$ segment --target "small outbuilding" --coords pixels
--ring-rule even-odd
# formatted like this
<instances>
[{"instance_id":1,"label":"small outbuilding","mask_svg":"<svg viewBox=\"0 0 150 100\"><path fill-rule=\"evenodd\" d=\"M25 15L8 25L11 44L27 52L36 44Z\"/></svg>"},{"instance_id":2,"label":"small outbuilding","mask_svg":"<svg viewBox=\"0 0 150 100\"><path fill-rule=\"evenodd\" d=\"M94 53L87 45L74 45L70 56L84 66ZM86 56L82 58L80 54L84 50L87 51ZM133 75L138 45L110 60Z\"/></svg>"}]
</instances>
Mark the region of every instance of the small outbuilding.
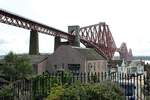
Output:
<instances>
[{"instance_id":1,"label":"small outbuilding","mask_svg":"<svg viewBox=\"0 0 150 100\"><path fill-rule=\"evenodd\" d=\"M66 71L70 71L74 73L87 72L104 72L108 70L107 67L107 61L104 57L97 53L94 49L90 48L86 48L76 47L68 45L62 45L57 48L57 49L53 54L48 57L48 62L47 69L49 72Z\"/></svg>"}]
</instances>

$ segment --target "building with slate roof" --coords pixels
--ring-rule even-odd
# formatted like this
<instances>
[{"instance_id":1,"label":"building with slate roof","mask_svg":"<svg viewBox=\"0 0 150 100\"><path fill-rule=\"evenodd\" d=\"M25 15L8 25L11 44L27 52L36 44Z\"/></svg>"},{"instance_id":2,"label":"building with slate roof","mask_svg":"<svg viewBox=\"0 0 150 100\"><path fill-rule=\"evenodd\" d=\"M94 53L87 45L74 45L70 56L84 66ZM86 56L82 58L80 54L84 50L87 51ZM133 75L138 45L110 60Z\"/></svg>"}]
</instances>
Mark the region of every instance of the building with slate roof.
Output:
<instances>
[{"instance_id":1,"label":"building with slate roof","mask_svg":"<svg viewBox=\"0 0 150 100\"><path fill-rule=\"evenodd\" d=\"M70 71L74 73L87 72L103 72L107 71L107 60L102 56L98 54L95 50L91 48L87 48L75 47L67 45L62 45L57 48L57 49L53 54L48 57L48 62L47 69L49 72L66 71Z\"/></svg>"}]
</instances>

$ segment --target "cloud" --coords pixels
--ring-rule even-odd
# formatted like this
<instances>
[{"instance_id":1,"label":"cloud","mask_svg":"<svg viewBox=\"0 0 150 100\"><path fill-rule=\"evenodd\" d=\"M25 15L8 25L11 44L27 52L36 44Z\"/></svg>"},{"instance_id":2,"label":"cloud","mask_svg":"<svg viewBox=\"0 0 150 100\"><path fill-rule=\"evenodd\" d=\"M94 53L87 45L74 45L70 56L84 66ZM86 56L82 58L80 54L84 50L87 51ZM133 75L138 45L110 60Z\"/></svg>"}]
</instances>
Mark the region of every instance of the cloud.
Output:
<instances>
[{"instance_id":1,"label":"cloud","mask_svg":"<svg viewBox=\"0 0 150 100\"><path fill-rule=\"evenodd\" d=\"M147 42L149 39L150 35L149 34L150 32L149 27L150 19L150 14L148 14L150 8L148 0L123 0L125 1L119 0L43 0L31 0L27 0L23 1L19 0L0 0L0 7L18 14L34 20L67 32L67 26L70 25L76 24L82 26L80 27L85 26L105 21L109 26L117 46L120 47L120 46L122 42L126 42L128 47L128 48L132 48L133 52L133 54L139 55L140 54L147 55L145 54L150 55L149 49L150 50L149 46L150 42L148 44ZM9 50L13 50L17 52L28 52L29 42L29 31L28 31L7 25L2 25L0 22L0 32L6 34L0 34L0 48L1 50L3 46L3 51L1 52L6 52L6 50L4 50L4 45L1 44L5 44L5 49L7 48ZM50 37L41 35L40 34L39 39L40 52L48 52L53 50L53 43L54 41L52 37ZM49 45L44 45L47 43Z\"/></svg>"},{"instance_id":2,"label":"cloud","mask_svg":"<svg viewBox=\"0 0 150 100\"><path fill-rule=\"evenodd\" d=\"M0 45L3 44L7 44L9 42L3 39L0 39Z\"/></svg>"}]
</instances>

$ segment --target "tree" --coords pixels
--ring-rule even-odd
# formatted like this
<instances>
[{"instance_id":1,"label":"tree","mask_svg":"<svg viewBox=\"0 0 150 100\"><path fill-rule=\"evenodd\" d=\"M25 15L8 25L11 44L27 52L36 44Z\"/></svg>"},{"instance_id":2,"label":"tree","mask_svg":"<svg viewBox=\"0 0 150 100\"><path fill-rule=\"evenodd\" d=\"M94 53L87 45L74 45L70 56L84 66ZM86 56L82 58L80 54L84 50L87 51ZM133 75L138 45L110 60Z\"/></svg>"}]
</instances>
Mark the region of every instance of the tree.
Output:
<instances>
[{"instance_id":1,"label":"tree","mask_svg":"<svg viewBox=\"0 0 150 100\"><path fill-rule=\"evenodd\" d=\"M8 64L12 63L15 63L17 59L17 55L12 52L9 52L8 55L5 56L4 59L7 63L7 64L10 63Z\"/></svg>"},{"instance_id":2,"label":"tree","mask_svg":"<svg viewBox=\"0 0 150 100\"><path fill-rule=\"evenodd\" d=\"M3 77L5 80L9 81L8 84L4 84L1 86L0 87L0 96L12 96L13 94L12 95L13 91L13 85L16 80L22 79L32 75L32 65L29 58L27 56L23 55L24 56L19 56L15 54L12 52L8 53L4 58L4 65L0 67L0 72Z\"/></svg>"},{"instance_id":3,"label":"tree","mask_svg":"<svg viewBox=\"0 0 150 100\"><path fill-rule=\"evenodd\" d=\"M19 79L27 77L32 74L32 65L29 58L26 56L19 56L15 54L12 52L9 53L4 57L5 63L1 68L2 75L5 76L11 80L9 81L16 81L14 80Z\"/></svg>"}]
</instances>

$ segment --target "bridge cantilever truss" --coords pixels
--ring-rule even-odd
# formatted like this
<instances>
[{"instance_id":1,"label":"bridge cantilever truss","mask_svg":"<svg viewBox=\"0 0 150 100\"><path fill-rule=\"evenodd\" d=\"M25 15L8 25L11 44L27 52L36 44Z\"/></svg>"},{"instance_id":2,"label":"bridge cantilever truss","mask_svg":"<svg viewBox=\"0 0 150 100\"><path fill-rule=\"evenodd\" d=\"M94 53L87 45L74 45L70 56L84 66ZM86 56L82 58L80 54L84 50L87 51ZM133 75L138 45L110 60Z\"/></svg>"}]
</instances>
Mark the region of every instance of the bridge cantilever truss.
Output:
<instances>
[{"instance_id":1,"label":"bridge cantilever truss","mask_svg":"<svg viewBox=\"0 0 150 100\"><path fill-rule=\"evenodd\" d=\"M107 25L104 23L100 23L98 24L97 24L85 27L80 28L80 32L79 32L80 34L81 42L88 47L91 46L89 47L94 47L97 51L98 52L103 55L103 56L108 58L112 58L115 51L117 47L116 46L115 42L111 33L109 29L108 25ZM85 41L82 42L82 40L83 40Z\"/></svg>"},{"instance_id":2,"label":"bridge cantilever truss","mask_svg":"<svg viewBox=\"0 0 150 100\"><path fill-rule=\"evenodd\" d=\"M97 24L85 27L80 28L79 32L80 40L86 47L92 47L99 53L103 56L107 58L107 59L111 59L112 58L115 51L117 47L116 46L115 42L111 33L108 26L104 23L100 23L98 24ZM55 28L53 28L35 21L22 17L16 14L14 14L4 10L0 10L0 22L2 23L11 25L26 29L31 30L35 30L42 33L54 36L58 36L62 38L68 39L69 40L70 38L74 38L75 35L74 32L70 33L64 32Z\"/></svg>"}]
</instances>

